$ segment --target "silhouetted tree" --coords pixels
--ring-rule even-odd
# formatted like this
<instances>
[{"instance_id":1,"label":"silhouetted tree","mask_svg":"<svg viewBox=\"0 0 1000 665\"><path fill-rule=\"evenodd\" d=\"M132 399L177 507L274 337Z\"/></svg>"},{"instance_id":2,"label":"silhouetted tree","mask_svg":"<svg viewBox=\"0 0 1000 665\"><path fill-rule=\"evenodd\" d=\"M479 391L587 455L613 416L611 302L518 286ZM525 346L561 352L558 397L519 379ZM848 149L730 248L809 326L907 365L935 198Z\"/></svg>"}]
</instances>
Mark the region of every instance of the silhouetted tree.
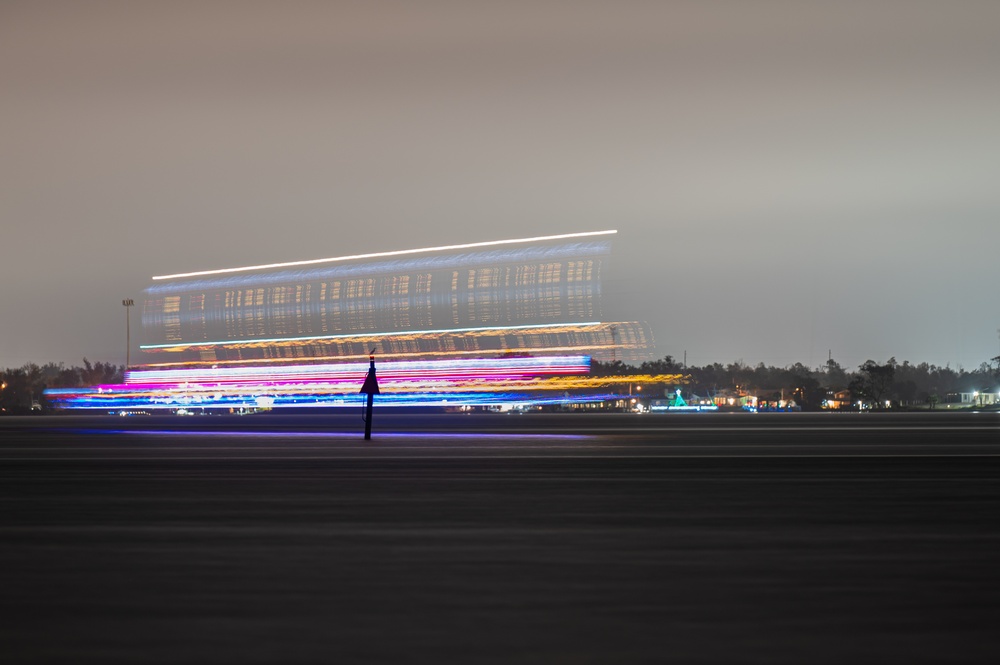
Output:
<instances>
[{"instance_id":1,"label":"silhouetted tree","mask_svg":"<svg viewBox=\"0 0 1000 665\"><path fill-rule=\"evenodd\" d=\"M48 363L40 366L33 363L29 363L19 368L9 368L0 370L0 413L10 415L32 412L34 406L46 410L49 406L45 397L45 389L50 388L69 388L93 385L121 383L123 379L124 367L102 362L92 363L84 358L84 367L66 367L61 363Z\"/></svg>"},{"instance_id":2,"label":"silhouetted tree","mask_svg":"<svg viewBox=\"0 0 1000 665\"><path fill-rule=\"evenodd\" d=\"M860 366L858 374L849 384L849 388L854 396L859 397L873 409L884 409L886 400L890 397L897 364L895 358L890 358L886 364L881 365L870 359Z\"/></svg>"},{"instance_id":3,"label":"silhouetted tree","mask_svg":"<svg viewBox=\"0 0 1000 665\"><path fill-rule=\"evenodd\" d=\"M84 368L80 370L80 374L83 385L93 385L119 383L123 381L125 366L117 366L111 363L104 363L99 361L92 364L84 357Z\"/></svg>"},{"instance_id":4,"label":"silhouetted tree","mask_svg":"<svg viewBox=\"0 0 1000 665\"><path fill-rule=\"evenodd\" d=\"M846 387L849 381L847 373L838 362L831 358L829 358L825 365L825 384L828 388L835 389Z\"/></svg>"},{"instance_id":5,"label":"silhouetted tree","mask_svg":"<svg viewBox=\"0 0 1000 665\"><path fill-rule=\"evenodd\" d=\"M636 372L635 368L626 364L619 360L611 362L604 362L593 360L591 364L591 374L595 376L619 376Z\"/></svg>"},{"instance_id":6,"label":"silhouetted tree","mask_svg":"<svg viewBox=\"0 0 1000 665\"><path fill-rule=\"evenodd\" d=\"M680 364L675 361L671 355L667 355L662 360L646 361L641 364L639 368L640 372L644 374L677 374L682 373L682 368Z\"/></svg>"},{"instance_id":7,"label":"silhouetted tree","mask_svg":"<svg viewBox=\"0 0 1000 665\"><path fill-rule=\"evenodd\" d=\"M810 375L796 373L792 375L792 385L791 394L796 403L805 411L815 411L822 409L822 404L826 397L826 390L817 379Z\"/></svg>"}]
</instances>

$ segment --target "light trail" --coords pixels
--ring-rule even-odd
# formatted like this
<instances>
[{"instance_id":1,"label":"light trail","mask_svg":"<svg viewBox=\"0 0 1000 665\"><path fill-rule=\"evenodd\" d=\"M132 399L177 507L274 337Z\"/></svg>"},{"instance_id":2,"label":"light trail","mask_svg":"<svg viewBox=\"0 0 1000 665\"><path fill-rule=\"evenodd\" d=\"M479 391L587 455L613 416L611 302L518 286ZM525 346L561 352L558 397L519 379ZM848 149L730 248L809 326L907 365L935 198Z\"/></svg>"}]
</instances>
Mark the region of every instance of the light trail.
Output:
<instances>
[{"instance_id":1,"label":"light trail","mask_svg":"<svg viewBox=\"0 0 1000 665\"><path fill-rule=\"evenodd\" d=\"M569 324L565 323L480 327L455 328L451 329L397 331L380 333L356 333L315 336L209 341L182 343L181 342L139 346L144 350L167 349L180 349L217 346L228 346L258 344L270 344L305 341L354 339L358 341L390 337L443 334L530 330L575 327L591 327L602 326L601 322L582 322L577 324Z\"/></svg>"},{"instance_id":2,"label":"light trail","mask_svg":"<svg viewBox=\"0 0 1000 665\"><path fill-rule=\"evenodd\" d=\"M440 246L434 247L371 253L319 259L256 265L234 268L230 268L153 276L152 280L165 280L210 275L225 274L258 270L281 268L328 263L407 255L432 252L459 250L502 245L548 241L617 234L617 230L603 230L605 231L586 232L482 242Z\"/></svg>"},{"instance_id":3,"label":"light trail","mask_svg":"<svg viewBox=\"0 0 1000 665\"><path fill-rule=\"evenodd\" d=\"M534 376L542 374L585 374L589 369L590 357L581 356L553 356L488 359L477 358L427 361L384 361L379 370L380 381L386 382L394 378L441 379L459 379L469 377L497 377ZM316 382L343 380L355 381L367 371L368 363L332 363L328 364L301 364L278 367L242 367L139 370L128 371L125 384L216 384L253 381L260 383L301 381Z\"/></svg>"},{"instance_id":4,"label":"light trail","mask_svg":"<svg viewBox=\"0 0 1000 665\"><path fill-rule=\"evenodd\" d=\"M200 360L148 363L141 365L146 369L214 367L219 366L237 366L244 367L289 364L302 364L303 357L280 357L278 358L259 358L251 360ZM391 352L392 359L425 360L435 360L451 357L482 357L485 352L481 350L472 350L468 351L442 351ZM546 353L562 353L592 355L591 351L613 349L636 348L636 345L594 343L582 345L546 347L542 349ZM356 354L311 356L309 360L319 362L327 362L368 361L369 353ZM495 356L501 358L508 354L530 352L531 348L514 348L496 349Z\"/></svg>"}]
</instances>

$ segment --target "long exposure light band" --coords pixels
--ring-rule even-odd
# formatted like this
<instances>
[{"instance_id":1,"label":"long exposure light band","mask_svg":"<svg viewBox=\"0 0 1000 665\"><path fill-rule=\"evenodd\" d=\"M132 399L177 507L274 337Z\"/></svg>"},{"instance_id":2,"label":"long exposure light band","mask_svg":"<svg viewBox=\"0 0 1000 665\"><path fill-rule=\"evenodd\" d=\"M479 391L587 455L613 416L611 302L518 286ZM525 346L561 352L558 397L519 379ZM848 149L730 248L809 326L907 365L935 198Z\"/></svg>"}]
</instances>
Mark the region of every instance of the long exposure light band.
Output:
<instances>
[{"instance_id":1,"label":"long exposure light band","mask_svg":"<svg viewBox=\"0 0 1000 665\"><path fill-rule=\"evenodd\" d=\"M256 396L209 397L205 399L188 395L176 395L153 399L79 391L70 398L58 390L52 390L47 393L62 408L121 411L136 409L144 411L190 409L224 409L321 408L358 407L357 395L330 395L305 398L301 395L268 397ZM538 395L515 393L477 393L473 392L455 393L428 393L421 392L380 395L381 406L456 407L469 406L536 405L599 402L616 397L611 394L600 394L572 397L557 395Z\"/></svg>"},{"instance_id":2,"label":"long exposure light band","mask_svg":"<svg viewBox=\"0 0 1000 665\"><path fill-rule=\"evenodd\" d=\"M480 376L535 376L557 374L587 374L590 366L590 357L583 355L568 356L519 357L509 358L480 358L422 361L383 361L379 369L380 381L385 382L395 376L452 379ZM234 366L218 368L153 369L133 369L126 373L125 384L200 383L214 383L254 381L262 382L323 381L347 379L356 381L367 371L368 363L301 364L277 367L263 366Z\"/></svg>"},{"instance_id":3,"label":"long exposure light band","mask_svg":"<svg viewBox=\"0 0 1000 665\"><path fill-rule=\"evenodd\" d=\"M202 360L144 363L141 367L147 369L160 369L183 368L268 365L277 366L302 363L303 357L277 357L275 358L259 358L252 361L242 360ZM480 350L465 351L392 353L393 358L399 360L418 360L472 357L482 356L484 352ZM570 346L552 346L544 347L544 353L594 355L589 351L610 349L613 345L608 344L582 344ZM310 361L318 363L329 362L347 362L361 360L367 361L369 354L365 352L358 354L330 355L313 355L309 357ZM519 349L497 350L497 353L518 353ZM616 344L614 348L627 348L622 344Z\"/></svg>"},{"instance_id":4,"label":"long exposure light band","mask_svg":"<svg viewBox=\"0 0 1000 665\"><path fill-rule=\"evenodd\" d=\"M471 243L363 254L288 262L256 265L242 267L200 271L153 276L152 280L162 280L231 273L338 262L397 256L429 252L448 251L511 244L548 241L616 234L618 230L602 230L604 231L585 232L483 242Z\"/></svg>"},{"instance_id":5,"label":"long exposure light band","mask_svg":"<svg viewBox=\"0 0 1000 665\"><path fill-rule=\"evenodd\" d=\"M573 326L585 327L602 325L600 321L596 322L541 324L461 328L407 331L395 331L380 333L359 333L281 338L258 338L234 340L183 342L148 345L141 345L140 349L178 349L198 347L287 342L298 341L311 341L341 339L366 339L382 337L413 335L425 335L493 331L527 330Z\"/></svg>"},{"instance_id":6,"label":"long exposure light band","mask_svg":"<svg viewBox=\"0 0 1000 665\"><path fill-rule=\"evenodd\" d=\"M140 348L157 362L130 367L122 383L45 391L55 406L68 409L149 410L259 411L280 408L356 406L369 349L376 347L380 355L380 405L457 408L569 404L621 400L624 387L637 380L654 379L649 385L673 384L679 376L629 377L590 376L591 357L641 357L652 336L643 322L602 322L601 277L615 229L439 246L155 276L159 284L147 290L142 322L147 338Z\"/></svg>"},{"instance_id":7,"label":"long exposure light band","mask_svg":"<svg viewBox=\"0 0 1000 665\"><path fill-rule=\"evenodd\" d=\"M307 280L327 280L365 278L380 275L421 272L445 269L449 270L508 264L540 263L602 256L610 254L613 239L609 237L579 239L539 246L514 246L482 249L458 253L436 253L403 257L395 257L369 262L297 267L288 269L206 276L196 279L163 280L145 289L146 295L164 295L204 289L242 289Z\"/></svg>"},{"instance_id":8,"label":"long exposure light band","mask_svg":"<svg viewBox=\"0 0 1000 665\"><path fill-rule=\"evenodd\" d=\"M62 408L109 409L134 408L169 409L195 406L201 408L294 408L328 406L348 406L356 402L357 388L364 369L363 363L341 363L322 365L302 365L279 368L260 367L203 368L184 370L130 370L124 384L110 384L86 388L46 390L46 395ZM614 393L569 396L568 388L606 389L622 382L620 377L587 377L590 361L588 356L565 356L494 358L430 361L387 361L380 372L381 400L387 405L461 406L519 403L536 404L605 399Z\"/></svg>"}]
</instances>

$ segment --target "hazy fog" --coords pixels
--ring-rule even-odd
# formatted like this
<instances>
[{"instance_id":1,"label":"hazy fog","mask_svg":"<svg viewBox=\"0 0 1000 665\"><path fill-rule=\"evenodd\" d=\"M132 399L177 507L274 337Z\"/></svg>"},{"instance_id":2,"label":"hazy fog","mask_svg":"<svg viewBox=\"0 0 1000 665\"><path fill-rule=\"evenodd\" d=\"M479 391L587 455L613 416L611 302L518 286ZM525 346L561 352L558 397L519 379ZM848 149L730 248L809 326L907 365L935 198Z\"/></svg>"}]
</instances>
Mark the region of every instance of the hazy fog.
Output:
<instances>
[{"instance_id":1,"label":"hazy fog","mask_svg":"<svg viewBox=\"0 0 1000 665\"><path fill-rule=\"evenodd\" d=\"M1000 352L1000 222L1000 3L899 1L533 2L404 2L298 3L206 2L1 2L0 13L0 366L82 359L124 361L125 314L120 299L139 296L155 274L573 231L618 228L605 319L650 321L661 354L688 355L688 362L822 363L830 350L845 367L888 356L972 368ZM133 344L142 342L134 312Z\"/></svg>"}]
</instances>

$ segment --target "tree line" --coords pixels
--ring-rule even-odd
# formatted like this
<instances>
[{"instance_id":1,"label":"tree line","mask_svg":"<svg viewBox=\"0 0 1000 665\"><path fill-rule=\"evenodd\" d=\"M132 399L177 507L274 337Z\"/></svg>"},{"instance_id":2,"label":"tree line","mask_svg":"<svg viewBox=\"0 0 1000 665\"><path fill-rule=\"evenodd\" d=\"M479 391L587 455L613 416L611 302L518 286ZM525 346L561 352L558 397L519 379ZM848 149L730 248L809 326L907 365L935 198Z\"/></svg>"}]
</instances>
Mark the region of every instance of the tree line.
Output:
<instances>
[{"instance_id":1,"label":"tree line","mask_svg":"<svg viewBox=\"0 0 1000 665\"><path fill-rule=\"evenodd\" d=\"M849 390L854 401L862 401L870 408L879 409L893 406L934 405L940 403L958 401L960 393L984 393L1000 391L1000 355L971 371L926 363L912 364L908 361L898 362L894 357L883 363L868 360L855 370L846 369L832 358L820 367L813 368L797 363L784 367L767 366L763 363L749 365L739 361L728 364L714 363L701 366L685 366L669 355L662 359L631 366L620 361L606 363L592 362L592 373L601 376L621 376L651 374L676 374L684 376L684 391L710 398L720 393L748 394L770 401L787 397L806 410L819 409L831 394Z\"/></svg>"},{"instance_id":2,"label":"tree line","mask_svg":"<svg viewBox=\"0 0 1000 665\"><path fill-rule=\"evenodd\" d=\"M111 363L98 362L92 363L84 357L82 366L66 366L62 363L49 363L42 365L30 363L18 368L8 368L0 370L0 414L13 415L28 413L32 411L48 410L49 406L45 400L44 391L49 388L74 388L104 384L122 383L124 375L125 366Z\"/></svg>"}]
</instances>

